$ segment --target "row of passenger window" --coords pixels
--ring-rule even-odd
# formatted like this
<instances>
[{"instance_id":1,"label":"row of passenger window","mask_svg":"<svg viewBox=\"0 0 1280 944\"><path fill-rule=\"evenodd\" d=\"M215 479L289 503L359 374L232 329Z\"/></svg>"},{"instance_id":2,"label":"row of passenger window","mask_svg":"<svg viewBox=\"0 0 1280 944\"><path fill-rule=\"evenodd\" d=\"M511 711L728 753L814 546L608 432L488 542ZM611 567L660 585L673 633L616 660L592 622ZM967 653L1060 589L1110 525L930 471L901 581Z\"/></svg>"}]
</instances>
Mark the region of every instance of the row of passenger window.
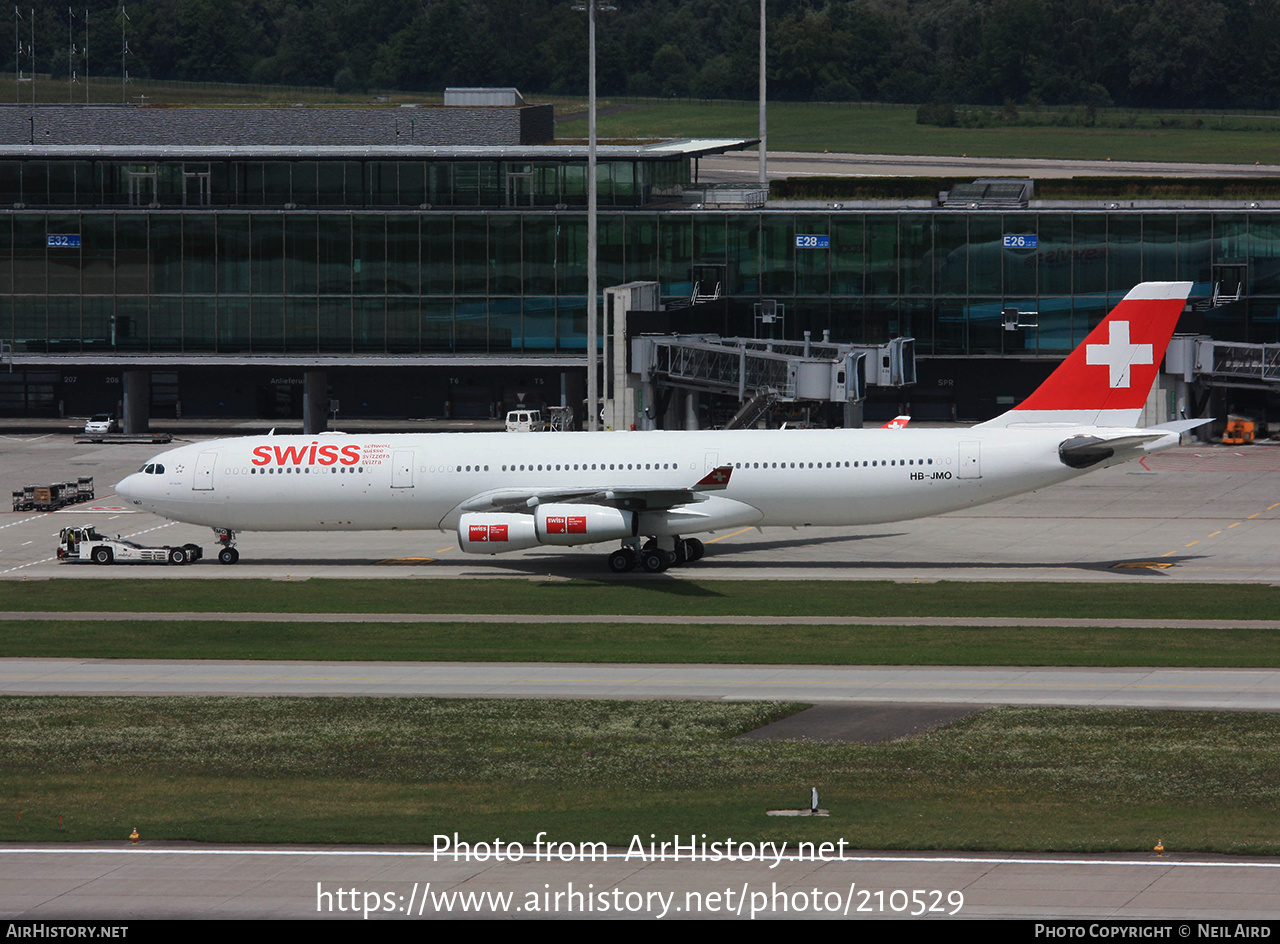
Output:
<instances>
[{"instance_id":1,"label":"row of passenger window","mask_svg":"<svg viewBox=\"0 0 1280 944\"><path fill-rule=\"evenodd\" d=\"M922 465L932 465L934 460L930 459L906 459L872 460L833 462L807 462L795 462L735 463L734 468L760 469L795 468L835 468Z\"/></svg>"},{"instance_id":2,"label":"row of passenger window","mask_svg":"<svg viewBox=\"0 0 1280 944\"><path fill-rule=\"evenodd\" d=\"M269 467L265 468L249 467L248 474L305 474L309 474L312 469L308 466L285 466L278 468ZM352 467L344 466L330 466L329 470L332 474L365 472L365 466ZM245 470L232 468L225 471L231 474L240 474ZM324 470L317 468L318 472Z\"/></svg>"},{"instance_id":3,"label":"row of passenger window","mask_svg":"<svg viewBox=\"0 0 1280 944\"><path fill-rule=\"evenodd\" d=\"M933 465L933 458L904 459L821 462L736 462L731 465L736 469L854 468L864 467ZM527 471L605 471L644 470L657 471L678 469L679 465L675 463L630 463L554 464L502 465L502 472ZM472 467L467 465L466 470L471 471Z\"/></svg>"},{"instance_id":4,"label":"row of passenger window","mask_svg":"<svg viewBox=\"0 0 1280 944\"><path fill-rule=\"evenodd\" d=\"M679 465L675 463L593 463L589 465L585 463L577 464L548 464L537 464L503 465L501 470L505 472L524 471L600 471L613 470L617 471L632 470L637 471L644 470L657 471L678 469Z\"/></svg>"}]
</instances>

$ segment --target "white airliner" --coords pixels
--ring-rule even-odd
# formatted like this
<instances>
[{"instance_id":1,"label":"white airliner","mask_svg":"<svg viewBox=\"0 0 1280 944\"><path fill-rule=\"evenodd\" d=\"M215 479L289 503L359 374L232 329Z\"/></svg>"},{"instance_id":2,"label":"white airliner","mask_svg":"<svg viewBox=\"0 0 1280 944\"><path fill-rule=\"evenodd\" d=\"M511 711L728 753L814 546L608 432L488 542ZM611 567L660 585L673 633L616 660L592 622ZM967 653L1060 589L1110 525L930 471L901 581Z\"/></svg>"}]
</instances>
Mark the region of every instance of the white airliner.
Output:
<instances>
[{"instance_id":1,"label":"white airliner","mask_svg":"<svg viewBox=\"0 0 1280 944\"><path fill-rule=\"evenodd\" d=\"M1180 433L1208 421L1189 420L1135 428L1192 283L1143 283L1134 289L1027 400L1002 416L970 428L605 432L518 436L506 433L261 436L197 443L164 452L118 484L117 493L137 507L174 520L213 527L222 545L219 560L234 564L236 531L411 530L455 531L463 552L492 554L534 547L620 542L607 561L613 571L659 571L702 558L705 545L692 535L745 526L856 526L925 517L1028 492L1178 444Z\"/></svg>"}]
</instances>

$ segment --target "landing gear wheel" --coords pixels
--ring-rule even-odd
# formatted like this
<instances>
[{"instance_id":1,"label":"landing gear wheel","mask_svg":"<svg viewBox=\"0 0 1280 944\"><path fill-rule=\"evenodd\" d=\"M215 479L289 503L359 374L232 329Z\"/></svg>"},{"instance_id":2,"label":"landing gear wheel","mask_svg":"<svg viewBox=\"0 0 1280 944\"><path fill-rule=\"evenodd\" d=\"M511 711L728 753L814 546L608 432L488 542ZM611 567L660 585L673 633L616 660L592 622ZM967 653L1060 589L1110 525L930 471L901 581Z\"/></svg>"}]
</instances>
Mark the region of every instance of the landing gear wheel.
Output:
<instances>
[{"instance_id":1,"label":"landing gear wheel","mask_svg":"<svg viewBox=\"0 0 1280 944\"><path fill-rule=\"evenodd\" d=\"M644 570L649 573L660 573L665 571L669 568L670 563L666 554L660 550L656 549L643 551L641 558L641 564Z\"/></svg>"},{"instance_id":2,"label":"landing gear wheel","mask_svg":"<svg viewBox=\"0 0 1280 944\"><path fill-rule=\"evenodd\" d=\"M695 562L701 559L705 553L705 545L700 539L685 539L685 545L686 557L689 562Z\"/></svg>"},{"instance_id":3,"label":"landing gear wheel","mask_svg":"<svg viewBox=\"0 0 1280 944\"><path fill-rule=\"evenodd\" d=\"M215 527L213 531L222 547L218 554L218 561L223 564L235 564L239 558L238 552L234 546L235 534L234 530Z\"/></svg>"},{"instance_id":4,"label":"landing gear wheel","mask_svg":"<svg viewBox=\"0 0 1280 944\"><path fill-rule=\"evenodd\" d=\"M689 562L691 559L688 554L688 546L685 540L677 538L675 541L674 558L672 561L672 566L681 566Z\"/></svg>"},{"instance_id":5,"label":"landing gear wheel","mask_svg":"<svg viewBox=\"0 0 1280 944\"><path fill-rule=\"evenodd\" d=\"M609 555L608 560L608 565L610 570L615 573L621 573L628 572L634 569L637 563L636 556L632 550L624 548L616 551Z\"/></svg>"},{"instance_id":6,"label":"landing gear wheel","mask_svg":"<svg viewBox=\"0 0 1280 944\"><path fill-rule=\"evenodd\" d=\"M176 565L181 565L187 563L187 552L181 548L171 548L168 552L168 563Z\"/></svg>"}]
</instances>

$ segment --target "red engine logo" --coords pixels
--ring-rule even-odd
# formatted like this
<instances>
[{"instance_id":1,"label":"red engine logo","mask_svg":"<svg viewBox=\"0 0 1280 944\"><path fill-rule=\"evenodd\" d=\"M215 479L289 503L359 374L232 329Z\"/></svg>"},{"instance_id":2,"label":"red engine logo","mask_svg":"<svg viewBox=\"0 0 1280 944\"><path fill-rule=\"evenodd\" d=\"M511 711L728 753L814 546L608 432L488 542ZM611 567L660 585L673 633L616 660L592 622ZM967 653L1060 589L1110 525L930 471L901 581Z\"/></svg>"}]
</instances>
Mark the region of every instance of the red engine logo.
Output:
<instances>
[{"instance_id":1,"label":"red engine logo","mask_svg":"<svg viewBox=\"0 0 1280 944\"><path fill-rule=\"evenodd\" d=\"M548 516L546 520L546 530L548 534L587 534L587 520L585 516Z\"/></svg>"},{"instance_id":2,"label":"red engine logo","mask_svg":"<svg viewBox=\"0 0 1280 944\"><path fill-rule=\"evenodd\" d=\"M468 531L469 541L473 543L490 542L508 542L508 525L503 524L496 524L494 525L470 525Z\"/></svg>"}]
</instances>

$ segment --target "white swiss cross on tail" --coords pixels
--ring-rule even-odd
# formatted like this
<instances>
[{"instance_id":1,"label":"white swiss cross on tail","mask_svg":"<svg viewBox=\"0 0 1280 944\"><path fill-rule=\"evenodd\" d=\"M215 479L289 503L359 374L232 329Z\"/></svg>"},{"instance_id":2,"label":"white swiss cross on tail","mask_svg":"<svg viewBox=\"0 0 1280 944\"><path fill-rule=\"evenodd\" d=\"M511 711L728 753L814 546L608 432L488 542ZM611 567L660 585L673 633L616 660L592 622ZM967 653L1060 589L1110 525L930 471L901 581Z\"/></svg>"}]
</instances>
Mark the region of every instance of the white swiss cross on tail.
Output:
<instances>
[{"instance_id":1,"label":"white swiss cross on tail","mask_svg":"<svg viewBox=\"0 0 1280 944\"><path fill-rule=\"evenodd\" d=\"M1151 282L1137 285L1042 384L1019 406L981 426L1002 427L1029 424L1035 425L1132 427L1138 422L1172 334L1185 305L1193 283Z\"/></svg>"},{"instance_id":2,"label":"white swiss cross on tail","mask_svg":"<svg viewBox=\"0 0 1280 944\"><path fill-rule=\"evenodd\" d=\"M1109 338L1106 344L1086 344L1086 363L1092 366L1105 366L1109 368L1109 387L1114 388L1126 388L1131 386L1130 365L1153 365L1152 348L1150 344L1130 344L1130 324L1126 321L1111 321L1109 325Z\"/></svg>"}]
</instances>

